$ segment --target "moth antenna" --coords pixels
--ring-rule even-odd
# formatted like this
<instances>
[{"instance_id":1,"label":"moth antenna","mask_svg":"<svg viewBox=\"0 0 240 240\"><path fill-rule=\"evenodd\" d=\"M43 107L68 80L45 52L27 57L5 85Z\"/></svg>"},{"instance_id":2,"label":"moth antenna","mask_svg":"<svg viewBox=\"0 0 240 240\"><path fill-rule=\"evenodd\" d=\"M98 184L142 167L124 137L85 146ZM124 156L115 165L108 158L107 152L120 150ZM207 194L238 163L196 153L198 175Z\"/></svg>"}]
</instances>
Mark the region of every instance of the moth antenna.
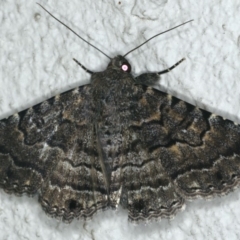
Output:
<instances>
[{"instance_id":1,"label":"moth antenna","mask_svg":"<svg viewBox=\"0 0 240 240\"><path fill-rule=\"evenodd\" d=\"M192 21L195 21L193 20L194 19L190 20L179 25L165 31L157 34L153 36L138 46L126 53L123 57L124 57L130 53L141 47L141 46L145 44L154 38L160 35L170 31L181 26L186 24Z\"/></svg>"},{"instance_id":2,"label":"moth antenna","mask_svg":"<svg viewBox=\"0 0 240 240\"><path fill-rule=\"evenodd\" d=\"M40 7L44 10L52 17L57 21L63 25L77 36L82 40L94 48L100 52L104 55L111 60L111 58L106 54L102 51L93 45L83 38L73 30L64 23L57 18L42 6L41 4L37 3Z\"/></svg>"}]
</instances>

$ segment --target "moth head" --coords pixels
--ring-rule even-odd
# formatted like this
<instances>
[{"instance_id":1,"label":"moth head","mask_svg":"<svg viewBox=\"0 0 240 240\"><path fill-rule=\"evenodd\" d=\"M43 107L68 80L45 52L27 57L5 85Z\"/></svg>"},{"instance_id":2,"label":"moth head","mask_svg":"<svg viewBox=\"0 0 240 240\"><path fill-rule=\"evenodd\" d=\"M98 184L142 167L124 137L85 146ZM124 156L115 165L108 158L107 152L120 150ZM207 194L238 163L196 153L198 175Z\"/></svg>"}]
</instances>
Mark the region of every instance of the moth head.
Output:
<instances>
[{"instance_id":1,"label":"moth head","mask_svg":"<svg viewBox=\"0 0 240 240\"><path fill-rule=\"evenodd\" d=\"M131 66L127 60L122 56L119 55L114 58L112 59L111 60L108 66L108 70L109 68L124 72L130 73L131 71Z\"/></svg>"}]
</instances>

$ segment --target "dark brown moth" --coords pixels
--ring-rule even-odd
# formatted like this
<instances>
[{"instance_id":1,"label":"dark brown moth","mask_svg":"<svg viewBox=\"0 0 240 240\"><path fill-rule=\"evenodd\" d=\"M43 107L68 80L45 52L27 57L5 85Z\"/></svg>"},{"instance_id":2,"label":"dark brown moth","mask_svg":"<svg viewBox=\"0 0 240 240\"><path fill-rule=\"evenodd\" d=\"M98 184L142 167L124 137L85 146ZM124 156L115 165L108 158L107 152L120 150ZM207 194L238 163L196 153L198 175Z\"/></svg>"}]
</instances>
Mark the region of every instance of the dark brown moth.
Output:
<instances>
[{"instance_id":1,"label":"dark brown moth","mask_svg":"<svg viewBox=\"0 0 240 240\"><path fill-rule=\"evenodd\" d=\"M151 87L154 83L158 81L161 74L167 73L183 61L183 59L170 68L157 73L146 73L134 78L131 74L131 66L125 57L129 52L123 56L118 56L111 58L101 51L110 61L106 69L102 72L92 72L74 60L91 75L91 83L66 92L0 121L0 186L8 193L33 195L38 194L40 203L47 214L67 222L80 217L86 218L90 217L99 210L110 208L116 209L119 204L128 209L129 221L135 221L172 217L183 208L186 200L193 199L198 197L209 198L216 195L224 195L238 185L240 177L240 126L224 119Z\"/></svg>"}]
</instances>

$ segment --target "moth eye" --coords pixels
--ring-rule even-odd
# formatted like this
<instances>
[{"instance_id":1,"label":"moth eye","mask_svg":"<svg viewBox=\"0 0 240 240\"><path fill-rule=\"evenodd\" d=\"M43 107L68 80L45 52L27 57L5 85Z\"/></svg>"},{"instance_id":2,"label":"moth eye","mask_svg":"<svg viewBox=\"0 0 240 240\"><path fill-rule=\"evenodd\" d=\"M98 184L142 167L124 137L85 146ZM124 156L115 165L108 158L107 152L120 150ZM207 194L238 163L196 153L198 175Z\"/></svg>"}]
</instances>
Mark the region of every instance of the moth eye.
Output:
<instances>
[{"instance_id":1,"label":"moth eye","mask_svg":"<svg viewBox=\"0 0 240 240\"><path fill-rule=\"evenodd\" d=\"M123 63L121 67L121 69L125 72L131 72L131 65L127 63Z\"/></svg>"}]
</instances>

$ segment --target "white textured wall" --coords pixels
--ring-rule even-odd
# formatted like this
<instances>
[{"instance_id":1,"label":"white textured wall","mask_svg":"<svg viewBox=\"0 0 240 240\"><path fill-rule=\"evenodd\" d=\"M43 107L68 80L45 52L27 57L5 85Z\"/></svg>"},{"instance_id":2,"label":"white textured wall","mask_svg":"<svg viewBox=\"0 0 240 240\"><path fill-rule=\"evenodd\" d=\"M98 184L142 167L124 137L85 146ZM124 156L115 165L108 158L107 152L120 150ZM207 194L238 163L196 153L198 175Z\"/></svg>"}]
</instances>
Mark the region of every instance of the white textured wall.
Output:
<instances>
[{"instance_id":1,"label":"white textured wall","mask_svg":"<svg viewBox=\"0 0 240 240\"><path fill-rule=\"evenodd\" d=\"M187 60L170 73L162 77L159 87L204 109L209 110L240 123L240 26L239 22L240 10L240 1L206 0L199 1L191 0L134 0L107 1L71 0L69 4L65 0L41 1L39 2L83 36L112 57L126 52L154 34L193 18L194 22L151 41L146 45L128 56L135 75L147 71L161 70L175 63L185 56ZM6 117L16 112L27 108L58 93L82 84L89 80L89 76L72 61L73 56L93 71L100 71L106 67L108 59L83 42L46 14L34 1L14 0L0 0L0 118ZM92 220L85 223L81 220L75 221L69 225L57 221L46 216L37 202L37 198L19 197L7 195L0 189L0 239L46 239L70 240L82 239L240 239L240 188L233 193L210 201L198 200L187 203L186 210L178 214L173 221L163 220L161 222L135 226L127 222L127 211L122 209L97 214Z\"/></svg>"}]
</instances>

